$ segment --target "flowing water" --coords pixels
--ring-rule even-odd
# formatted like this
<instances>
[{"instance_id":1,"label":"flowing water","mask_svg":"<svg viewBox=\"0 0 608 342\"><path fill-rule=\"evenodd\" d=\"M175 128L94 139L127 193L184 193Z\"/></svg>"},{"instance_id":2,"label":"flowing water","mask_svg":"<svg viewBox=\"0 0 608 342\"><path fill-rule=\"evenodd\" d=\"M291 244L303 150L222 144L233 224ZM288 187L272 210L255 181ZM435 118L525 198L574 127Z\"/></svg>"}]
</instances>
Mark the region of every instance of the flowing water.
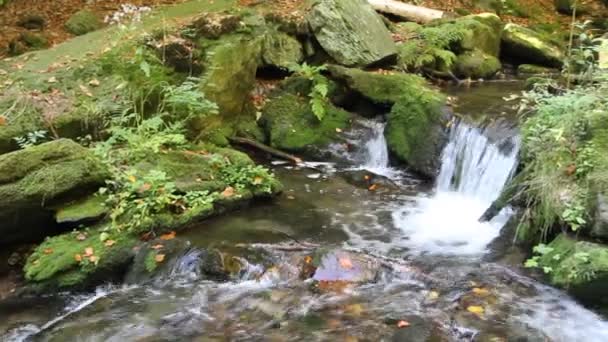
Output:
<instances>
[{"instance_id":1,"label":"flowing water","mask_svg":"<svg viewBox=\"0 0 608 342\"><path fill-rule=\"evenodd\" d=\"M310 163L297 167L275 165L275 171L286 186L285 194L272 203L262 204L210 220L180 236L192 246L151 281L134 285L106 285L89 294L66 293L14 303L0 303L0 336L7 341L436 341L608 341L608 322L559 291L526 276L516 249L499 247L494 243L512 212L508 208L490 222L479 223L479 217L497 196L517 165L518 135L508 119L508 107L496 94L511 91L504 86L489 85L467 93L459 93L461 106L456 111L474 116L484 109L493 120L458 120L451 125L449 142L443 152L441 173L433 186L390 166L381 121L363 121L349 137L357 148L341 152L351 164ZM207 278L201 271L205 253L213 248L239 261L240 270L227 280L220 281ZM302 268L307 257L320 249L327 251L320 259L322 265L311 279L302 279ZM371 192L363 169L382 175L383 185ZM315 280L349 280L333 287ZM408 321L409 327L399 328L398 321Z\"/></svg>"}]
</instances>

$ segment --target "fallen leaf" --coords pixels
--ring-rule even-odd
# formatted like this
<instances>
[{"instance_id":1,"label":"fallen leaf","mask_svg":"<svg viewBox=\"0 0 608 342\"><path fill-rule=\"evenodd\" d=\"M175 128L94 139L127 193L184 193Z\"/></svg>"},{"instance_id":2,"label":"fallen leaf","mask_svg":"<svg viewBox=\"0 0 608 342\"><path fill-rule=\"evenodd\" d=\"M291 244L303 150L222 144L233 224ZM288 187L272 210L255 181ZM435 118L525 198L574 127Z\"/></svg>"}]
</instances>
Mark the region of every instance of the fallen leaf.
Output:
<instances>
[{"instance_id":1,"label":"fallen leaf","mask_svg":"<svg viewBox=\"0 0 608 342\"><path fill-rule=\"evenodd\" d=\"M224 191L221 193L222 197L228 198L234 196L235 191L234 188L229 186L230 187L226 187Z\"/></svg>"},{"instance_id":2,"label":"fallen leaf","mask_svg":"<svg viewBox=\"0 0 608 342\"><path fill-rule=\"evenodd\" d=\"M0 126L5 126L7 124L7 120L5 116L1 115L0 116Z\"/></svg>"},{"instance_id":3,"label":"fallen leaf","mask_svg":"<svg viewBox=\"0 0 608 342\"><path fill-rule=\"evenodd\" d=\"M158 250L163 248L164 246L161 244L157 244L151 247L151 248L155 250Z\"/></svg>"},{"instance_id":4,"label":"fallen leaf","mask_svg":"<svg viewBox=\"0 0 608 342\"><path fill-rule=\"evenodd\" d=\"M53 76L54 77L50 77L47 81L49 83L57 83L57 78Z\"/></svg>"},{"instance_id":5,"label":"fallen leaf","mask_svg":"<svg viewBox=\"0 0 608 342\"><path fill-rule=\"evenodd\" d=\"M310 256L306 256L304 259L305 263L307 264L311 264L313 260L314 259Z\"/></svg>"},{"instance_id":6,"label":"fallen leaf","mask_svg":"<svg viewBox=\"0 0 608 342\"><path fill-rule=\"evenodd\" d=\"M107 247L109 247L113 246L116 242L115 240L109 240L105 241L104 245Z\"/></svg>"},{"instance_id":7,"label":"fallen leaf","mask_svg":"<svg viewBox=\"0 0 608 342\"><path fill-rule=\"evenodd\" d=\"M368 189L369 191L373 191L377 190L378 187L377 184L372 184Z\"/></svg>"},{"instance_id":8,"label":"fallen leaf","mask_svg":"<svg viewBox=\"0 0 608 342\"><path fill-rule=\"evenodd\" d=\"M346 306L345 310L349 315L358 317L359 315L360 317L363 312L363 306L360 304L352 304Z\"/></svg>"},{"instance_id":9,"label":"fallen leaf","mask_svg":"<svg viewBox=\"0 0 608 342\"><path fill-rule=\"evenodd\" d=\"M353 264L349 257L342 257L340 258L339 259L339 263L341 267L347 269L351 269L353 268Z\"/></svg>"},{"instance_id":10,"label":"fallen leaf","mask_svg":"<svg viewBox=\"0 0 608 342\"><path fill-rule=\"evenodd\" d=\"M175 238L176 236L175 230L170 232L162 235L160 237L161 240L171 240Z\"/></svg>"},{"instance_id":11,"label":"fallen leaf","mask_svg":"<svg viewBox=\"0 0 608 342\"><path fill-rule=\"evenodd\" d=\"M436 291L430 291L428 295L428 298L432 300L434 300L438 298L439 298L439 293Z\"/></svg>"},{"instance_id":12,"label":"fallen leaf","mask_svg":"<svg viewBox=\"0 0 608 342\"><path fill-rule=\"evenodd\" d=\"M258 176L254 178L252 182L253 185L259 185L263 183L263 178L259 176Z\"/></svg>"},{"instance_id":13,"label":"fallen leaf","mask_svg":"<svg viewBox=\"0 0 608 342\"><path fill-rule=\"evenodd\" d=\"M165 255L163 254L157 254L155 257L155 261L158 263L160 263L164 261L165 257Z\"/></svg>"},{"instance_id":14,"label":"fallen leaf","mask_svg":"<svg viewBox=\"0 0 608 342\"><path fill-rule=\"evenodd\" d=\"M129 174L128 179L131 183L135 183L136 181L136 177L132 175L130 175Z\"/></svg>"},{"instance_id":15,"label":"fallen leaf","mask_svg":"<svg viewBox=\"0 0 608 342\"><path fill-rule=\"evenodd\" d=\"M369 180L372 178L368 175L365 175L364 178L364 180Z\"/></svg>"},{"instance_id":16,"label":"fallen leaf","mask_svg":"<svg viewBox=\"0 0 608 342\"><path fill-rule=\"evenodd\" d=\"M76 238L78 241L82 241L86 239L86 235L82 233L79 233L76 237Z\"/></svg>"},{"instance_id":17,"label":"fallen leaf","mask_svg":"<svg viewBox=\"0 0 608 342\"><path fill-rule=\"evenodd\" d=\"M409 322L404 320L400 320L397 324L397 327L400 328L405 328L410 326L410 323Z\"/></svg>"},{"instance_id":18,"label":"fallen leaf","mask_svg":"<svg viewBox=\"0 0 608 342\"><path fill-rule=\"evenodd\" d=\"M100 81L96 79L91 79L93 80L89 81L89 85L95 87L99 86L100 85Z\"/></svg>"},{"instance_id":19,"label":"fallen leaf","mask_svg":"<svg viewBox=\"0 0 608 342\"><path fill-rule=\"evenodd\" d=\"M566 175L571 176L576 173L576 165L574 164L570 164L566 169Z\"/></svg>"},{"instance_id":20,"label":"fallen leaf","mask_svg":"<svg viewBox=\"0 0 608 342\"><path fill-rule=\"evenodd\" d=\"M290 200L295 200L295 197L290 195L286 197Z\"/></svg>"},{"instance_id":21,"label":"fallen leaf","mask_svg":"<svg viewBox=\"0 0 608 342\"><path fill-rule=\"evenodd\" d=\"M92 97L93 97L93 95L87 87L83 85L79 85L80 90L87 96Z\"/></svg>"},{"instance_id":22,"label":"fallen leaf","mask_svg":"<svg viewBox=\"0 0 608 342\"><path fill-rule=\"evenodd\" d=\"M94 253L94 251L92 247L88 247L84 249L85 253L84 256L88 257L92 256Z\"/></svg>"},{"instance_id":23,"label":"fallen leaf","mask_svg":"<svg viewBox=\"0 0 608 342\"><path fill-rule=\"evenodd\" d=\"M491 293L488 290L484 288L480 288L476 287L477 288L473 288L472 291L473 293L479 296L487 296Z\"/></svg>"},{"instance_id":24,"label":"fallen leaf","mask_svg":"<svg viewBox=\"0 0 608 342\"><path fill-rule=\"evenodd\" d=\"M89 256L89 261L95 264L97 264L99 260L100 259L96 256L94 255L90 255L92 256Z\"/></svg>"},{"instance_id":25,"label":"fallen leaf","mask_svg":"<svg viewBox=\"0 0 608 342\"><path fill-rule=\"evenodd\" d=\"M49 248L45 249L43 251L44 254L49 255L53 253L53 249Z\"/></svg>"},{"instance_id":26,"label":"fallen leaf","mask_svg":"<svg viewBox=\"0 0 608 342\"><path fill-rule=\"evenodd\" d=\"M82 256L79 254L75 254L74 257L75 261L80 262L82 261Z\"/></svg>"},{"instance_id":27,"label":"fallen leaf","mask_svg":"<svg viewBox=\"0 0 608 342\"><path fill-rule=\"evenodd\" d=\"M472 313L476 315L482 315L484 312L485 311L483 307L479 306L468 306L467 309L467 311Z\"/></svg>"},{"instance_id":28,"label":"fallen leaf","mask_svg":"<svg viewBox=\"0 0 608 342\"><path fill-rule=\"evenodd\" d=\"M35 260L34 262L33 260L33 265L37 265L41 262L39 260Z\"/></svg>"},{"instance_id":29,"label":"fallen leaf","mask_svg":"<svg viewBox=\"0 0 608 342\"><path fill-rule=\"evenodd\" d=\"M338 128L337 128L334 130L338 133L342 133L342 129Z\"/></svg>"}]
</instances>

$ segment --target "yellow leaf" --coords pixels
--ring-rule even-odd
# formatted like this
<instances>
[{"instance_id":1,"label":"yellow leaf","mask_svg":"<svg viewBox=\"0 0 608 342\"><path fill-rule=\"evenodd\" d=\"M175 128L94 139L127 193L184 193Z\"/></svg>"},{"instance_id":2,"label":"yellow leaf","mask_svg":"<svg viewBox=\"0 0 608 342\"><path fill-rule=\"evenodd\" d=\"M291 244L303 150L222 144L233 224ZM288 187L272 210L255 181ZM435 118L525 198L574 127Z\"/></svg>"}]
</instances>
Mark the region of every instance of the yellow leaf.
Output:
<instances>
[{"instance_id":1,"label":"yellow leaf","mask_svg":"<svg viewBox=\"0 0 608 342\"><path fill-rule=\"evenodd\" d=\"M174 239L176 235L175 231L171 231L171 232L161 235L160 238L162 240L170 240Z\"/></svg>"},{"instance_id":2,"label":"yellow leaf","mask_svg":"<svg viewBox=\"0 0 608 342\"><path fill-rule=\"evenodd\" d=\"M86 95L90 97L93 97L93 95L87 87L83 85L79 85L80 90Z\"/></svg>"},{"instance_id":3,"label":"yellow leaf","mask_svg":"<svg viewBox=\"0 0 608 342\"><path fill-rule=\"evenodd\" d=\"M53 249L49 248L45 249L43 251L44 254L49 255L53 253Z\"/></svg>"},{"instance_id":4,"label":"yellow leaf","mask_svg":"<svg viewBox=\"0 0 608 342\"><path fill-rule=\"evenodd\" d=\"M483 307L479 306L469 306L468 308L467 306L467 311L477 315L482 315L484 312L485 311Z\"/></svg>"},{"instance_id":5,"label":"yellow leaf","mask_svg":"<svg viewBox=\"0 0 608 342\"><path fill-rule=\"evenodd\" d=\"M487 289L483 288L476 288L478 287L472 289L472 291L473 293L479 296L488 296L490 293Z\"/></svg>"},{"instance_id":6,"label":"yellow leaf","mask_svg":"<svg viewBox=\"0 0 608 342\"><path fill-rule=\"evenodd\" d=\"M110 247L114 245L117 242L114 240L106 240L104 244L106 247Z\"/></svg>"},{"instance_id":7,"label":"yellow leaf","mask_svg":"<svg viewBox=\"0 0 608 342\"><path fill-rule=\"evenodd\" d=\"M345 311L352 316L361 316L361 315L363 312L363 306L360 304L352 304L346 306Z\"/></svg>"},{"instance_id":8,"label":"yellow leaf","mask_svg":"<svg viewBox=\"0 0 608 342\"><path fill-rule=\"evenodd\" d=\"M132 183L136 182L136 177L132 175L129 175L128 178L128 180Z\"/></svg>"},{"instance_id":9,"label":"yellow leaf","mask_svg":"<svg viewBox=\"0 0 608 342\"><path fill-rule=\"evenodd\" d=\"M257 176L253 179L252 184L255 185L259 185L263 183L263 178L259 176Z\"/></svg>"},{"instance_id":10,"label":"yellow leaf","mask_svg":"<svg viewBox=\"0 0 608 342\"><path fill-rule=\"evenodd\" d=\"M439 298L439 293L436 291L430 291L428 295L428 298L432 300L434 300L438 298Z\"/></svg>"},{"instance_id":11,"label":"yellow leaf","mask_svg":"<svg viewBox=\"0 0 608 342\"><path fill-rule=\"evenodd\" d=\"M85 254L83 254L87 257L89 257L93 255L94 253L94 251L92 247L89 247L85 248Z\"/></svg>"},{"instance_id":12,"label":"yellow leaf","mask_svg":"<svg viewBox=\"0 0 608 342\"><path fill-rule=\"evenodd\" d=\"M79 254L75 254L74 257L75 261L80 262L82 261L82 256Z\"/></svg>"},{"instance_id":13,"label":"yellow leaf","mask_svg":"<svg viewBox=\"0 0 608 342\"><path fill-rule=\"evenodd\" d=\"M165 255L163 254L157 254L155 257L155 261L158 263L160 263L164 261L165 257Z\"/></svg>"}]
</instances>

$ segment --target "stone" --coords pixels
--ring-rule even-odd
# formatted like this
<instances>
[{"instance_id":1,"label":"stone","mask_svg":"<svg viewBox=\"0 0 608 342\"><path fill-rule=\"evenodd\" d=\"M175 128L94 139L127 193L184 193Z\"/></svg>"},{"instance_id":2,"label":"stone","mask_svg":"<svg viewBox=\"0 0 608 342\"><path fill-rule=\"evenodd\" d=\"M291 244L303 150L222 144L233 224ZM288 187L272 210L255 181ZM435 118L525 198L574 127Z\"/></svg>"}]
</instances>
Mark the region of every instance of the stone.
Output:
<instances>
[{"instance_id":1,"label":"stone","mask_svg":"<svg viewBox=\"0 0 608 342\"><path fill-rule=\"evenodd\" d=\"M576 297L584 301L591 301L595 304L605 303L608 296L608 246L597 243L579 240L562 233L555 238L548 246L553 250L541 256L539 264L550 267L552 271L548 273L548 277L552 285L566 289Z\"/></svg>"},{"instance_id":2,"label":"stone","mask_svg":"<svg viewBox=\"0 0 608 342\"><path fill-rule=\"evenodd\" d=\"M469 29L459 43L459 47L461 50L468 51L480 50L490 56L497 57L500 55L501 39L504 24L500 18L496 14L490 13L480 13L482 14L471 15L455 20Z\"/></svg>"},{"instance_id":3,"label":"stone","mask_svg":"<svg viewBox=\"0 0 608 342\"><path fill-rule=\"evenodd\" d=\"M608 240L608 198L602 194L597 194L596 207L594 221L590 231L591 236Z\"/></svg>"},{"instance_id":4,"label":"stone","mask_svg":"<svg viewBox=\"0 0 608 342\"><path fill-rule=\"evenodd\" d=\"M240 26L241 20L239 16L227 13L206 13L194 20L191 26L195 31L198 36L210 39L216 39L225 34L235 31Z\"/></svg>"},{"instance_id":5,"label":"stone","mask_svg":"<svg viewBox=\"0 0 608 342\"><path fill-rule=\"evenodd\" d=\"M549 68L542 66L531 64L522 64L517 67L517 74L522 75L554 75L559 73L559 70L554 68Z\"/></svg>"},{"instance_id":6,"label":"stone","mask_svg":"<svg viewBox=\"0 0 608 342\"><path fill-rule=\"evenodd\" d=\"M6 243L32 241L48 235L46 230L54 225L52 208L58 204L95 192L99 187L104 185L109 173L103 164L96 158L91 150L87 149L68 139L60 139L51 142L6 154L0 156L0 222L4 222L0 228L0 243Z\"/></svg>"},{"instance_id":7,"label":"stone","mask_svg":"<svg viewBox=\"0 0 608 342\"><path fill-rule=\"evenodd\" d=\"M82 35L99 29L104 26L99 17L94 13L88 10L80 10L71 16L65 24L65 29L69 32L77 36Z\"/></svg>"},{"instance_id":8,"label":"stone","mask_svg":"<svg viewBox=\"0 0 608 342\"><path fill-rule=\"evenodd\" d=\"M476 50L464 53L458 56L453 68L456 76L464 78L480 79L490 79L498 72L501 70L502 66L498 58L487 54L479 50Z\"/></svg>"},{"instance_id":9,"label":"stone","mask_svg":"<svg viewBox=\"0 0 608 342\"><path fill-rule=\"evenodd\" d=\"M140 245L125 277L125 282L129 284L139 284L147 282L156 277L164 275L169 276L173 268L180 257L186 255L191 246L190 242L179 238L175 238L170 240L164 240L157 238Z\"/></svg>"},{"instance_id":10,"label":"stone","mask_svg":"<svg viewBox=\"0 0 608 342\"><path fill-rule=\"evenodd\" d=\"M375 281L378 275L380 269L380 265L378 261L372 258L368 258L363 255L356 254L351 252L339 250L335 250L327 251L321 250L316 252L313 258L313 264L317 267L312 277L315 281L332 282L361 283L367 283Z\"/></svg>"},{"instance_id":11,"label":"stone","mask_svg":"<svg viewBox=\"0 0 608 342\"><path fill-rule=\"evenodd\" d=\"M109 208L105 205L106 197L96 194L94 194L89 196L67 204L61 206L56 210L55 217L56 222L60 224L67 223L89 223L97 220L109 213Z\"/></svg>"},{"instance_id":12,"label":"stone","mask_svg":"<svg viewBox=\"0 0 608 342\"><path fill-rule=\"evenodd\" d=\"M424 79L415 75L403 73L382 74L369 72L337 66L330 66L328 69L332 76L342 82L348 87L373 102L379 105L389 106L390 110L387 116L387 123L385 134L390 153L398 160L407 164L411 170L423 176L431 179L435 177L440 165L440 156L447 139L444 127L447 122L443 107L443 98L440 93L430 88Z\"/></svg>"},{"instance_id":13,"label":"stone","mask_svg":"<svg viewBox=\"0 0 608 342\"><path fill-rule=\"evenodd\" d=\"M18 26L25 28L29 30L43 30L46 24L46 20L41 15L35 14L29 14L31 15L27 15L20 19L17 23Z\"/></svg>"},{"instance_id":14,"label":"stone","mask_svg":"<svg viewBox=\"0 0 608 342\"><path fill-rule=\"evenodd\" d=\"M262 47L262 64L265 66L272 66L287 69L295 64L299 64L304 58L304 54L302 45L296 38L281 32L273 32L265 35Z\"/></svg>"},{"instance_id":15,"label":"stone","mask_svg":"<svg viewBox=\"0 0 608 342\"><path fill-rule=\"evenodd\" d=\"M549 67L554 67L559 68L563 63L564 54L561 49L545 39L539 34L532 30L516 24L510 23L505 26L503 31L502 42L502 54L511 57L520 62L536 64Z\"/></svg>"},{"instance_id":16,"label":"stone","mask_svg":"<svg viewBox=\"0 0 608 342\"><path fill-rule=\"evenodd\" d=\"M396 56L397 50L390 33L380 17L365 0L320 0L312 9L309 14L308 21L315 37L326 52L340 64L348 66L357 66L362 67L381 62Z\"/></svg>"},{"instance_id":17,"label":"stone","mask_svg":"<svg viewBox=\"0 0 608 342\"><path fill-rule=\"evenodd\" d=\"M43 34L39 33L27 32L23 32L16 38L9 42L8 49L9 55L16 56L32 50L38 50L46 48L50 45L48 40Z\"/></svg>"}]
</instances>

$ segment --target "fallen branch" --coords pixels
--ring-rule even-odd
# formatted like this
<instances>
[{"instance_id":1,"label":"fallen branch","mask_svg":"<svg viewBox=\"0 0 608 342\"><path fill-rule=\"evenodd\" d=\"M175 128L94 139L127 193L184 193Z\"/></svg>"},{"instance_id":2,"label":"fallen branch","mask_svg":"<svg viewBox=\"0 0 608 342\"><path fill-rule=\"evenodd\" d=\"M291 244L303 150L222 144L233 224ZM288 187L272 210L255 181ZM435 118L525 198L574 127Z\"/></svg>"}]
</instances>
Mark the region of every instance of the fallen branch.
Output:
<instances>
[{"instance_id":1,"label":"fallen branch","mask_svg":"<svg viewBox=\"0 0 608 342\"><path fill-rule=\"evenodd\" d=\"M424 24L436 19L440 19L446 17L446 12L408 4L394 0L368 0L368 1L376 11L392 14L409 21L412 21Z\"/></svg>"},{"instance_id":2,"label":"fallen branch","mask_svg":"<svg viewBox=\"0 0 608 342\"><path fill-rule=\"evenodd\" d=\"M300 158L290 154L271 147L269 146L251 139L238 137L233 137L228 139L233 143L242 145L246 145L262 151L274 156L278 158L288 160L294 164L298 164L302 162Z\"/></svg>"}]
</instances>

